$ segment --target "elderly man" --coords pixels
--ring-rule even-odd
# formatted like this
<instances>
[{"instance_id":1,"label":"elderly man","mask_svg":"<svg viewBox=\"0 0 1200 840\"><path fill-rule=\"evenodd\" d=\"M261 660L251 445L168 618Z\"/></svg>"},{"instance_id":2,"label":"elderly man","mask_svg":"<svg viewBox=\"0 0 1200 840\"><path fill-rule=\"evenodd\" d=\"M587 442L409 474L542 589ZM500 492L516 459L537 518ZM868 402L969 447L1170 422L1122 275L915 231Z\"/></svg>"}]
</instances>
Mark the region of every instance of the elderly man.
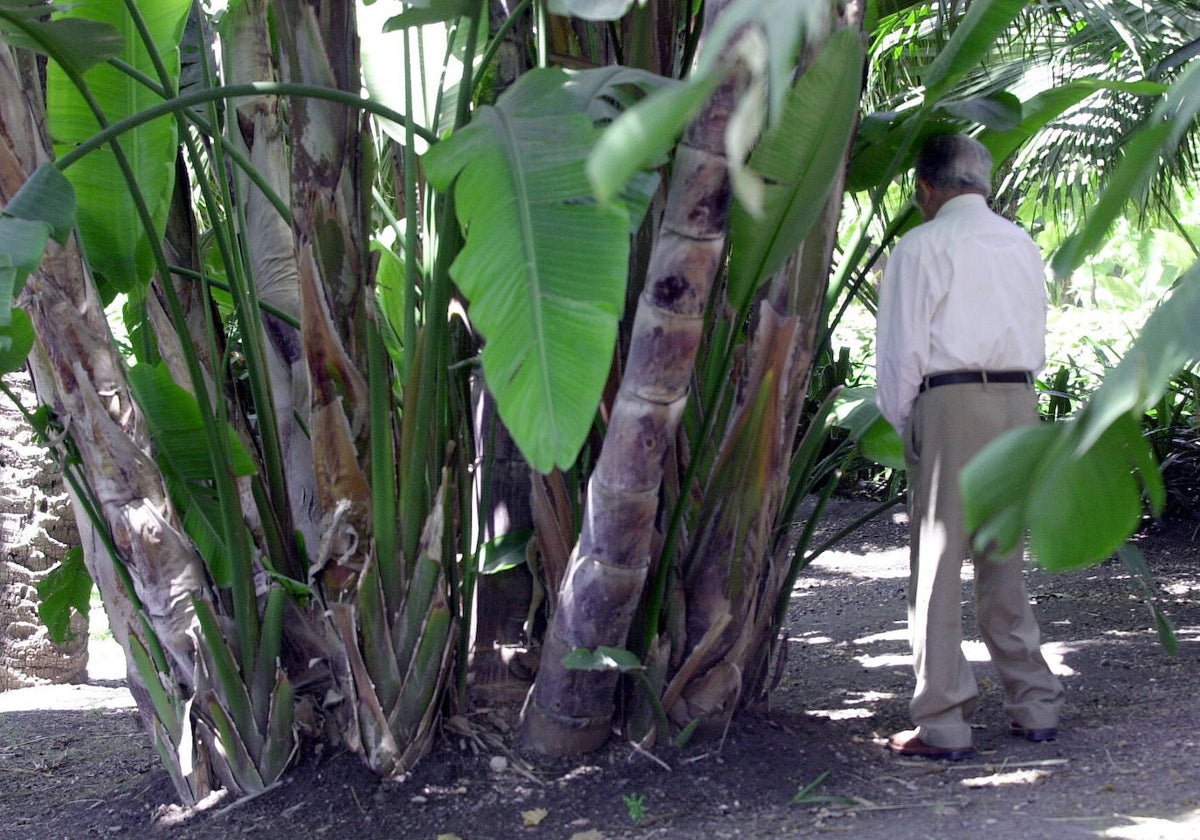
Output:
<instances>
[{"instance_id":1,"label":"elderly man","mask_svg":"<svg viewBox=\"0 0 1200 840\"><path fill-rule=\"evenodd\" d=\"M1055 739L1064 690L1040 652L1040 632L1025 591L1021 551L1002 558L973 556L965 526L958 474L969 459L994 437L1013 427L1038 422L1033 376L1044 364L1045 306L1044 266L1037 247L1023 230L988 209L992 159L984 146L963 134L934 136L921 150L916 161L916 202L926 222L903 237L888 261L881 289L878 318L877 371L879 408L904 439L909 491L910 549L908 617L917 686L909 709L915 728L894 734L887 745L896 754L957 761L973 755L970 720L978 699L978 685L961 649L961 566L968 555L973 557L978 627L1004 686L1012 733L1036 742Z\"/></svg>"}]
</instances>

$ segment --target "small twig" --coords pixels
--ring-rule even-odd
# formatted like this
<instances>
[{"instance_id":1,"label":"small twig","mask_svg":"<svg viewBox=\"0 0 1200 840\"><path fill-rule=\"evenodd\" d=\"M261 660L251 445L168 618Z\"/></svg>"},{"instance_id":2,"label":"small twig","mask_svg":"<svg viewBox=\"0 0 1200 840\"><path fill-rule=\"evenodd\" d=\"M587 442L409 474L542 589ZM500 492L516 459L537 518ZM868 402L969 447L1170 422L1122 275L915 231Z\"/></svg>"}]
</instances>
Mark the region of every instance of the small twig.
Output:
<instances>
[{"instance_id":1,"label":"small twig","mask_svg":"<svg viewBox=\"0 0 1200 840\"><path fill-rule=\"evenodd\" d=\"M995 771L1002 771L1012 768L1053 766L1062 766L1070 763L1069 759L1060 758L1054 759L1035 760L1018 762L1010 762L1006 760L1002 763L950 764L944 767L945 770L966 770L985 769Z\"/></svg>"},{"instance_id":2,"label":"small twig","mask_svg":"<svg viewBox=\"0 0 1200 840\"><path fill-rule=\"evenodd\" d=\"M635 753L640 755L656 763L670 773L673 769L663 760L646 750L637 743L630 741L629 743Z\"/></svg>"},{"instance_id":3,"label":"small twig","mask_svg":"<svg viewBox=\"0 0 1200 840\"><path fill-rule=\"evenodd\" d=\"M223 808L216 811L214 816L223 816L235 809L254 800L263 795L276 789L281 785L281 781L276 781L265 787L261 790L246 795L236 800Z\"/></svg>"},{"instance_id":4,"label":"small twig","mask_svg":"<svg viewBox=\"0 0 1200 840\"><path fill-rule=\"evenodd\" d=\"M364 809L358 797L356 789L351 786L350 791L354 802L360 813L365 814L368 812Z\"/></svg>"}]
</instances>

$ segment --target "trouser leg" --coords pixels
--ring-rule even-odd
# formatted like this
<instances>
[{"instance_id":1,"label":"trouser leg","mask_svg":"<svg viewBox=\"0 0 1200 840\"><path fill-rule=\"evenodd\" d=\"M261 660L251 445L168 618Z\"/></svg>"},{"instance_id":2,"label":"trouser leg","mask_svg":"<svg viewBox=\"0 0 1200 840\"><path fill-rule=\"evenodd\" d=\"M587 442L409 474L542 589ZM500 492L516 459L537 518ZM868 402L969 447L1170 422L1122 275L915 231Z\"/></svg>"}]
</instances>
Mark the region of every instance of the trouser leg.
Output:
<instances>
[{"instance_id":1,"label":"trouser leg","mask_svg":"<svg viewBox=\"0 0 1200 840\"><path fill-rule=\"evenodd\" d=\"M1024 583L1022 555L1019 551L1000 560L984 559L975 562L975 590L980 633L1000 677L1006 696L1006 707L1011 719L1027 729L1056 728L1064 697L1063 685L1048 666L1040 650L1040 630L1030 604Z\"/></svg>"},{"instance_id":2,"label":"trouser leg","mask_svg":"<svg viewBox=\"0 0 1200 840\"><path fill-rule=\"evenodd\" d=\"M962 599L961 568L966 556L966 540L956 482L954 432L942 411L923 411L920 402L913 418L908 454L910 506L910 578L908 590L908 612L916 685L909 712L921 740L935 747L959 747L971 744L970 720L979 692L969 663L961 651Z\"/></svg>"}]
</instances>

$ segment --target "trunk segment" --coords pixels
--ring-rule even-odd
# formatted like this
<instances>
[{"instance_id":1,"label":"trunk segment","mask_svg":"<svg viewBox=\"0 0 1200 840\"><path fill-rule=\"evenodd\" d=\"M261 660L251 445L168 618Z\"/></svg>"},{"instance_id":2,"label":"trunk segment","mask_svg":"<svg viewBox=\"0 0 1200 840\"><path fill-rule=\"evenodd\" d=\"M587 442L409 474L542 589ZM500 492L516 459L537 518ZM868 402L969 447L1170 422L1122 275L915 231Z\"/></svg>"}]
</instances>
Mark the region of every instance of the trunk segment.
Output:
<instances>
[{"instance_id":1,"label":"trunk segment","mask_svg":"<svg viewBox=\"0 0 1200 840\"><path fill-rule=\"evenodd\" d=\"M523 748L545 755L566 755L598 749L607 740L613 713L613 697L618 677L616 671L573 671L564 667L561 659L575 647L624 646L646 576L665 454L678 427L703 330L703 316L724 246L731 195L724 145L725 127L749 76L736 64L686 133L678 149L659 240L651 256L647 282L635 316L629 359L599 459L588 486L583 526L545 642L540 669L523 711L520 733ZM706 12L706 31L725 4L709 3Z\"/></svg>"}]
</instances>

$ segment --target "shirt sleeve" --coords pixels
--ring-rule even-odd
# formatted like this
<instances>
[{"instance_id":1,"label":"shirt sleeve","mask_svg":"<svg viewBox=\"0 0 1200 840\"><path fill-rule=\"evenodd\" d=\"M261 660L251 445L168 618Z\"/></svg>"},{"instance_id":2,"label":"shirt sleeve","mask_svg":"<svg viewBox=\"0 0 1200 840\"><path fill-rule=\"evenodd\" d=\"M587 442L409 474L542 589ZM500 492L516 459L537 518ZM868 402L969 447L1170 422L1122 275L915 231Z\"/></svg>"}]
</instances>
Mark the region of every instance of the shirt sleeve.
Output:
<instances>
[{"instance_id":1,"label":"shirt sleeve","mask_svg":"<svg viewBox=\"0 0 1200 840\"><path fill-rule=\"evenodd\" d=\"M878 313L876 354L877 378L877 403L884 417L902 434L919 392L919 387L928 366L931 344L930 336L931 308L929 278L918 255L902 241L896 248L887 263L881 285Z\"/></svg>"}]
</instances>

